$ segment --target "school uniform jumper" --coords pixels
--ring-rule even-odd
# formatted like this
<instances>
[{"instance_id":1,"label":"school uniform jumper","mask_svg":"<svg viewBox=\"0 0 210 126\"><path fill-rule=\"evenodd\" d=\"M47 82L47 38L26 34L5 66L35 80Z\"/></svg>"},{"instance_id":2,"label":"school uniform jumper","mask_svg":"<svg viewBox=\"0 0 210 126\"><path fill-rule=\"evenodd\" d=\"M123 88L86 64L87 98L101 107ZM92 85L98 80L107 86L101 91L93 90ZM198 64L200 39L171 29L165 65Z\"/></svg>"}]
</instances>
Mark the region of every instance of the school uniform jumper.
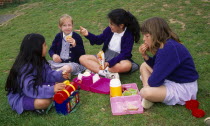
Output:
<instances>
[{"instance_id":1,"label":"school uniform jumper","mask_svg":"<svg viewBox=\"0 0 210 126\"><path fill-rule=\"evenodd\" d=\"M109 67L113 67L114 65L118 63L122 60L130 60L132 63L131 57L132 59L132 54L131 54L134 42L134 38L131 32L127 29L126 30L124 34L121 39L121 50L119 55L115 57L108 61L109 65ZM86 35L86 37L90 42L91 45L97 44L98 45L104 44L102 49L105 53L108 48L108 46L112 37L114 33L112 32L110 27L107 27L103 32L103 33L99 35L95 35L89 32L87 37Z\"/></svg>"},{"instance_id":2,"label":"school uniform jumper","mask_svg":"<svg viewBox=\"0 0 210 126\"><path fill-rule=\"evenodd\" d=\"M74 62L79 64L79 58L80 56L85 54L85 52L82 37L81 39L80 35L74 32L73 31L72 38L74 38L76 42L76 46L74 47L73 48L70 44L69 54L69 58L64 60L65 59L62 59L62 63ZM64 39L63 36L63 32L61 32L57 34L54 39L50 48L49 53L50 57L51 57L55 54L59 55L59 57L62 49L62 40Z\"/></svg>"},{"instance_id":3,"label":"school uniform jumper","mask_svg":"<svg viewBox=\"0 0 210 126\"><path fill-rule=\"evenodd\" d=\"M165 44L163 48L159 48L157 52L153 57L149 57L149 61L148 59L146 62L152 69L153 67L153 71L151 75L148 80L148 84L152 87L157 87L161 86L164 82L165 80L169 80L174 82L182 84L183 83L188 83L193 82L197 80L199 76L195 68L195 66L192 57L189 52L183 44L179 43L172 39L168 39Z\"/></svg>"},{"instance_id":4,"label":"school uniform jumper","mask_svg":"<svg viewBox=\"0 0 210 126\"><path fill-rule=\"evenodd\" d=\"M37 88L38 90L38 95L37 93L33 93L33 88L35 76L37 75L36 71L32 71L34 72L30 74L24 79L23 78L24 76L27 71L24 68L19 72L22 73L22 76L21 76L17 79L19 84L23 83L23 88L20 94L18 93L14 94L11 92L7 95L8 99L8 101L12 109L13 110L14 110L19 114L20 114L24 111L23 108L23 99L25 96L36 99L48 98L52 98L54 94L54 88L55 82L62 82L65 80L62 76L62 71L56 71L52 70L48 64L46 64L42 67L46 70L44 71L42 76L43 80L42 84ZM33 66L31 65L28 70L29 71Z\"/></svg>"}]
</instances>

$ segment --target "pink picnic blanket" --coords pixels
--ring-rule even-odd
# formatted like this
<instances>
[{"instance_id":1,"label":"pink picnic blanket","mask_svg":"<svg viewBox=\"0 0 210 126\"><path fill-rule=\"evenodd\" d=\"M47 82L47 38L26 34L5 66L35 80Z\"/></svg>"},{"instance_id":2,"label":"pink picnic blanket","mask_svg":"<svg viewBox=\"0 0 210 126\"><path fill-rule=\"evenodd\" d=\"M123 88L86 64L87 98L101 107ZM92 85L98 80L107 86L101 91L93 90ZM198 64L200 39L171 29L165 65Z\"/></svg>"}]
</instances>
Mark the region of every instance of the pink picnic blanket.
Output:
<instances>
[{"instance_id":1,"label":"pink picnic blanket","mask_svg":"<svg viewBox=\"0 0 210 126\"><path fill-rule=\"evenodd\" d=\"M93 82L93 78L94 74L89 75L91 76L82 76L82 78L80 81L77 77L72 80L77 83L79 87L83 90L89 91L102 94L110 94L110 86L109 88L110 79L106 78L100 77L100 79L94 83Z\"/></svg>"}]
</instances>

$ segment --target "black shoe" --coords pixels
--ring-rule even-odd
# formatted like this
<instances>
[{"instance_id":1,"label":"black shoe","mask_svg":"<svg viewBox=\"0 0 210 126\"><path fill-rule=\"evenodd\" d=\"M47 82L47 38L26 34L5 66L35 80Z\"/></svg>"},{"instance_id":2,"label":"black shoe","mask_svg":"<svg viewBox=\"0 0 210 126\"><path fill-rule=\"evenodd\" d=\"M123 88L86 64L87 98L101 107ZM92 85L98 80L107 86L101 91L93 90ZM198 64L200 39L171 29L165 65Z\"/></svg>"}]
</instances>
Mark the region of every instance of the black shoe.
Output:
<instances>
[{"instance_id":1,"label":"black shoe","mask_svg":"<svg viewBox=\"0 0 210 126\"><path fill-rule=\"evenodd\" d=\"M45 114L45 110L43 109L39 109L41 110L35 110L35 112L42 115L43 114Z\"/></svg>"}]
</instances>

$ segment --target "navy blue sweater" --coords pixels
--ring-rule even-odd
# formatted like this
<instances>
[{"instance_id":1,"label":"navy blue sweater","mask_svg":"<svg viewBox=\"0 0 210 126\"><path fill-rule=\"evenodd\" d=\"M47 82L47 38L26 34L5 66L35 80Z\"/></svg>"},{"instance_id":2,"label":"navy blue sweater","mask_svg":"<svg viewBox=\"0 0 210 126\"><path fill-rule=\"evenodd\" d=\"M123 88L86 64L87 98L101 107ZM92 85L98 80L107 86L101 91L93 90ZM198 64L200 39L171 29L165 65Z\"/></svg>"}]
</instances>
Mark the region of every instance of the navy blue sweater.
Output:
<instances>
[{"instance_id":1,"label":"navy blue sweater","mask_svg":"<svg viewBox=\"0 0 210 126\"><path fill-rule=\"evenodd\" d=\"M62 62L73 62L79 63L79 58L80 56L85 54L85 51L82 38L81 39L80 35L74 32L73 31L72 38L74 38L76 42L76 46L74 47L70 46L69 53L69 59L68 59L64 61L62 58ZM61 51L62 47L63 33L64 32L61 32L57 34L54 39L50 48L49 53L50 57L51 57L55 54L56 54L60 56Z\"/></svg>"},{"instance_id":2,"label":"navy blue sweater","mask_svg":"<svg viewBox=\"0 0 210 126\"><path fill-rule=\"evenodd\" d=\"M198 79L198 74L195 68L195 66L192 57L189 52L185 47L183 44L179 43L172 39L168 39L166 42L166 43L162 49L159 49L154 57L150 57L146 62L149 66L153 68L153 71L150 77L149 76L148 84L152 87L157 87L163 84L163 83L165 79L176 82L177 83L185 83L192 82Z\"/></svg>"},{"instance_id":3,"label":"navy blue sweater","mask_svg":"<svg viewBox=\"0 0 210 126\"><path fill-rule=\"evenodd\" d=\"M121 51L119 55L115 57L108 61L109 65L109 67L113 67L114 65L118 63L122 60L131 60L132 54L131 54L134 42L134 37L131 32L127 29L122 37L121 42ZM104 44L102 50L105 52L108 48L108 46L112 37L114 33L111 31L110 27L107 27L103 32L103 33L99 35L95 35L91 33L88 33L88 37L87 35L86 38L89 39L91 45L97 44L98 45Z\"/></svg>"}]
</instances>

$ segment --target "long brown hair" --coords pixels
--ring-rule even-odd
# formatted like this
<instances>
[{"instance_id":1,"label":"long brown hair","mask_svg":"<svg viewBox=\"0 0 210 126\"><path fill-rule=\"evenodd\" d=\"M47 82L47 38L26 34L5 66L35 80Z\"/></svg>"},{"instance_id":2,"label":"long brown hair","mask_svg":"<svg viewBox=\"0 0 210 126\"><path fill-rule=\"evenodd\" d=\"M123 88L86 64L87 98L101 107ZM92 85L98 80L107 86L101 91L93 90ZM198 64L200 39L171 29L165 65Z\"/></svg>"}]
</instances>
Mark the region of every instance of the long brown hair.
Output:
<instances>
[{"instance_id":1,"label":"long brown hair","mask_svg":"<svg viewBox=\"0 0 210 126\"><path fill-rule=\"evenodd\" d=\"M143 23L141 29L142 34L146 34L149 33L151 35L152 39L152 45L150 49L150 52L153 54L155 54L159 48L162 48L166 42L167 39L173 39L180 43L182 42L180 41L178 36L171 30L169 26L165 20L159 17L153 17L149 19L148 19L144 22Z\"/></svg>"}]
</instances>

